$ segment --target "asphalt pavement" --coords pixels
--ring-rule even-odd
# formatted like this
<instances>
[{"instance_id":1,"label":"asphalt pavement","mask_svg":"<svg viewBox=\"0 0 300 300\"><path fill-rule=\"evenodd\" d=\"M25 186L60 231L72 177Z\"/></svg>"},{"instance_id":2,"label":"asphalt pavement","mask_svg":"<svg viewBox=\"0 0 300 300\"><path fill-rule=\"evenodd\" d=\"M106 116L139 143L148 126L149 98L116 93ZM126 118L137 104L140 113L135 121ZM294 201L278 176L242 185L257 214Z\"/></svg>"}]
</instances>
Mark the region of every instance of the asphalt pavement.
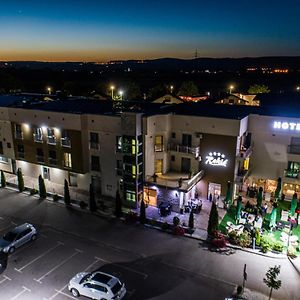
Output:
<instances>
[{"instance_id":1,"label":"asphalt pavement","mask_svg":"<svg viewBox=\"0 0 300 300\"><path fill-rule=\"evenodd\" d=\"M0 235L15 226L26 221L35 224L39 231L39 238L19 249L9 257L7 269L0 275L0 299L6 300L25 299L56 300L69 299L75 299L67 289L68 282L77 272L100 270L116 276L125 283L128 292L126 298L139 300L150 299L223 299L231 294L237 284L242 282L243 265L247 263L248 280L245 285L252 290L256 290L267 295L269 291L262 281L267 268L276 264L282 264L281 278L283 282L282 290L274 291L274 299L300 300L299 273L296 263L292 264L286 259L278 260L240 251L228 256L210 252L205 245L199 245L198 241L170 235L138 225L126 225L118 220L105 220L73 208L68 209L63 205L40 200L34 197L18 193L12 190L0 189Z\"/></svg>"}]
</instances>

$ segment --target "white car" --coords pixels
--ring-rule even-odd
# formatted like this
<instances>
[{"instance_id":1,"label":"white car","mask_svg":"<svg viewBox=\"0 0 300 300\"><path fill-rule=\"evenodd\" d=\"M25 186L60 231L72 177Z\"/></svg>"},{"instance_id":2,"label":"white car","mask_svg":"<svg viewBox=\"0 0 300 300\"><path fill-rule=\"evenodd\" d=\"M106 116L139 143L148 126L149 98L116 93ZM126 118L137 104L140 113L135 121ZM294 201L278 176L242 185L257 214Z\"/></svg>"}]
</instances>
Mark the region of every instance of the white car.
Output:
<instances>
[{"instance_id":1,"label":"white car","mask_svg":"<svg viewBox=\"0 0 300 300\"><path fill-rule=\"evenodd\" d=\"M0 251L2 251L5 253L12 253L16 250L15 249L30 241L34 241L37 237L37 232L36 228L32 225L28 223L25 223L21 225L16 227L10 231L5 234L1 239L0 237Z\"/></svg>"},{"instance_id":2,"label":"white car","mask_svg":"<svg viewBox=\"0 0 300 300\"><path fill-rule=\"evenodd\" d=\"M74 297L85 296L92 299L101 300L118 300L123 299L126 293L125 285L121 283L119 279L113 276L106 273L100 272L86 273L88 272L81 272L71 279L69 283L68 288Z\"/></svg>"}]
</instances>

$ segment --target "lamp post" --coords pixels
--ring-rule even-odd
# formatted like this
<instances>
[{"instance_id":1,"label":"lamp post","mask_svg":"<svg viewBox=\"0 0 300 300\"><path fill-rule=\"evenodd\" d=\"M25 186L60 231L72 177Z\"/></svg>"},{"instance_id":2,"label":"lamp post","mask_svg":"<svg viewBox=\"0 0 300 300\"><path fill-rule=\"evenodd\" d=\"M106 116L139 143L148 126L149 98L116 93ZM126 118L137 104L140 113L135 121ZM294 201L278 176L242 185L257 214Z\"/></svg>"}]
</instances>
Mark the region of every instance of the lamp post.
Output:
<instances>
[{"instance_id":1,"label":"lamp post","mask_svg":"<svg viewBox=\"0 0 300 300\"><path fill-rule=\"evenodd\" d=\"M51 87L47 87L48 94L50 95L52 90L52 88Z\"/></svg>"},{"instance_id":2,"label":"lamp post","mask_svg":"<svg viewBox=\"0 0 300 300\"><path fill-rule=\"evenodd\" d=\"M113 101L114 99L114 91L115 87L113 86L110 87L111 91L111 97Z\"/></svg>"},{"instance_id":3,"label":"lamp post","mask_svg":"<svg viewBox=\"0 0 300 300\"><path fill-rule=\"evenodd\" d=\"M232 85L231 85L229 87L229 92L231 95L233 88L234 90L234 86Z\"/></svg>"},{"instance_id":4,"label":"lamp post","mask_svg":"<svg viewBox=\"0 0 300 300\"><path fill-rule=\"evenodd\" d=\"M174 87L172 84L170 87L171 94L172 94Z\"/></svg>"}]
</instances>

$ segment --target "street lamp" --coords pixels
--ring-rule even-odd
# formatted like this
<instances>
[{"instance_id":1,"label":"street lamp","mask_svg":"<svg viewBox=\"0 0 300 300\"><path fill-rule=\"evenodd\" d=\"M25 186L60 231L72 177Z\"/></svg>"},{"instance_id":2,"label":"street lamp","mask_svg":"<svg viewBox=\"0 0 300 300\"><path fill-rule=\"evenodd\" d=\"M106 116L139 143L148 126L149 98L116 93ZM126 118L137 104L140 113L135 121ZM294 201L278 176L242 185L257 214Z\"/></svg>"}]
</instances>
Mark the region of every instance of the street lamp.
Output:
<instances>
[{"instance_id":1,"label":"street lamp","mask_svg":"<svg viewBox=\"0 0 300 300\"><path fill-rule=\"evenodd\" d=\"M230 85L229 90L230 95L231 94L233 89L234 89L234 86L232 85Z\"/></svg>"},{"instance_id":2,"label":"street lamp","mask_svg":"<svg viewBox=\"0 0 300 300\"><path fill-rule=\"evenodd\" d=\"M174 87L172 84L170 87L171 94L172 94Z\"/></svg>"},{"instance_id":3,"label":"street lamp","mask_svg":"<svg viewBox=\"0 0 300 300\"><path fill-rule=\"evenodd\" d=\"M121 90L119 91L120 99L121 100L123 100L123 96L124 92Z\"/></svg>"},{"instance_id":4,"label":"street lamp","mask_svg":"<svg viewBox=\"0 0 300 300\"><path fill-rule=\"evenodd\" d=\"M52 88L51 87L47 87L48 94L50 95L52 90Z\"/></svg>"},{"instance_id":5,"label":"street lamp","mask_svg":"<svg viewBox=\"0 0 300 300\"><path fill-rule=\"evenodd\" d=\"M114 98L114 91L115 87L114 86L110 86L111 91L111 95L112 101Z\"/></svg>"},{"instance_id":6,"label":"street lamp","mask_svg":"<svg viewBox=\"0 0 300 300\"><path fill-rule=\"evenodd\" d=\"M300 92L300 86L297 86L296 88L297 92Z\"/></svg>"}]
</instances>

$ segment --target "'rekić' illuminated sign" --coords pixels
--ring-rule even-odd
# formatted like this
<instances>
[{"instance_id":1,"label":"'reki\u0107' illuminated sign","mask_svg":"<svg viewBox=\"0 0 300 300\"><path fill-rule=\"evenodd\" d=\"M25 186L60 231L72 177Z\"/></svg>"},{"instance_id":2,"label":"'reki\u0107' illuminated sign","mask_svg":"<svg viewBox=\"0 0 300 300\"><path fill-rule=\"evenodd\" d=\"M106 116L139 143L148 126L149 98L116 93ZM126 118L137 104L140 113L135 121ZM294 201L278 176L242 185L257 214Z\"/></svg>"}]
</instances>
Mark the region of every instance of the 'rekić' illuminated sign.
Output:
<instances>
[{"instance_id":1,"label":"'reki\u0107' illuminated sign","mask_svg":"<svg viewBox=\"0 0 300 300\"><path fill-rule=\"evenodd\" d=\"M275 129L279 129L295 131L300 131L300 123L292 122L288 122L274 121L273 124L273 128Z\"/></svg>"},{"instance_id":2,"label":"'reki\u0107' illuminated sign","mask_svg":"<svg viewBox=\"0 0 300 300\"><path fill-rule=\"evenodd\" d=\"M218 166L227 167L228 160L225 155L219 152L210 152L206 157L205 164L211 165L214 166Z\"/></svg>"}]
</instances>

